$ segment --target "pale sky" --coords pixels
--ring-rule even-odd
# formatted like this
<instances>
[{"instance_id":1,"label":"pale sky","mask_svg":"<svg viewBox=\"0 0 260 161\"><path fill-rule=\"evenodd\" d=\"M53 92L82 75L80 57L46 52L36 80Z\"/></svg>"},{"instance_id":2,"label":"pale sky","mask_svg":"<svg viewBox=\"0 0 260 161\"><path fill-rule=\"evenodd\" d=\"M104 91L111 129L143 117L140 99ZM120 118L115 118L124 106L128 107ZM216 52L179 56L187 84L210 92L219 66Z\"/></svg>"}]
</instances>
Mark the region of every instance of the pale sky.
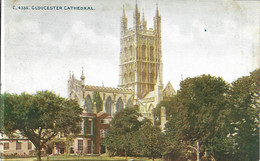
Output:
<instances>
[{"instance_id":1,"label":"pale sky","mask_svg":"<svg viewBox=\"0 0 260 161\"><path fill-rule=\"evenodd\" d=\"M79 80L82 66L86 77L86 84L101 86L103 81L105 86L116 87L119 81L120 28L120 20L124 4L128 21L128 27L132 27L134 9L136 0L47 0L43 1L23 0L4 1L4 17L3 37L1 70L2 92L19 93L23 92L34 93L38 90L52 90L62 96L67 97L67 81L71 70ZM260 38L259 34L260 14L260 1L206 0L137 0L140 12L144 10L149 29L153 27L153 18L157 1L162 22L163 81L165 86L169 80L177 91L181 79L181 74L184 78L197 76L203 74L210 74L214 76L220 76L229 83L242 76L248 75L252 71L260 66ZM32 10L32 6L92 6L95 10L82 11L78 10L74 11L62 10L55 11L45 10ZM14 10L13 6L29 6L31 10Z\"/></svg>"}]
</instances>

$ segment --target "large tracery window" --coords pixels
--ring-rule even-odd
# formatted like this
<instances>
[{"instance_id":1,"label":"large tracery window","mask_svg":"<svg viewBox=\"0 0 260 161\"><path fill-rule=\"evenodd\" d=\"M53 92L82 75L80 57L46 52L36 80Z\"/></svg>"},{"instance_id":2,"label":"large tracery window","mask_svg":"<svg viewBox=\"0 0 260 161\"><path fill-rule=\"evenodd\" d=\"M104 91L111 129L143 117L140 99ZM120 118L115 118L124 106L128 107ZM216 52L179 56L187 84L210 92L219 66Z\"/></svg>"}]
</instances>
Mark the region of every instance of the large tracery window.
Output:
<instances>
[{"instance_id":1,"label":"large tracery window","mask_svg":"<svg viewBox=\"0 0 260 161\"><path fill-rule=\"evenodd\" d=\"M123 108L123 104L124 106L121 96L117 101L116 106L116 110L117 112L122 110Z\"/></svg>"},{"instance_id":2,"label":"large tracery window","mask_svg":"<svg viewBox=\"0 0 260 161\"><path fill-rule=\"evenodd\" d=\"M129 98L127 102L126 107L130 107L134 105L133 104L130 98Z\"/></svg>"},{"instance_id":3,"label":"large tracery window","mask_svg":"<svg viewBox=\"0 0 260 161\"><path fill-rule=\"evenodd\" d=\"M111 116L112 110L111 112L112 104L112 100L110 96L109 96L106 101L105 106L105 110L107 114Z\"/></svg>"},{"instance_id":4,"label":"large tracery window","mask_svg":"<svg viewBox=\"0 0 260 161\"><path fill-rule=\"evenodd\" d=\"M85 100L85 104L87 112L88 112L92 113L93 111L93 106L92 101L90 96L88 95Z\"/></svg>"}]
</instances>

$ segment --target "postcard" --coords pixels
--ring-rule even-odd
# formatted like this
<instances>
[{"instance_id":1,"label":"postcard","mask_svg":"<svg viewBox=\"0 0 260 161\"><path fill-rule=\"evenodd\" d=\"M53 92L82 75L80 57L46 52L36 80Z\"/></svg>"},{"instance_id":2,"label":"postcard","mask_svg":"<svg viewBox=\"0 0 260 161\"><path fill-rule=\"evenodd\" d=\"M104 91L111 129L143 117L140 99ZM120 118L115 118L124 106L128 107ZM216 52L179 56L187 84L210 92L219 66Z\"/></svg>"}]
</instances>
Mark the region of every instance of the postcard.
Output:
<instances>
[{"instance_id":1,"label":"postcard","mask_svg":"<svg viewBox=\"0 0 260 161\"><path fill-rule=\"evenodd\" d=\"M260 12L260 1L242 0L215 0L211 1L201 0L194 1L190 0L120 0L47 0L43 1L21 0L12 0L2 2L1 55L1 93L12 93L20 94L24 92L31 94L44 90L52 91L62 97L76 100L83 109L84 117L107 117L101 123L111 120L116 112L121 110L128 106L138 105L143 116L155 121L153 111L163 98L175 96L180 87L180 82L188 78L200 76L204 74L223 78L227 83L231 83L241 77L247 76L256 69L260 67L260 40L259 36ZM74 154L96 154L105 153L107 149L100 143L101 138L96 141L87 137L79 137L72 143L70 152ZM18 152L15 143L5 144L6 140L0 146L2 153L24 155L30 155L32 147ZM54 155L66 153L66 148L62 146L53 150ZM106 129L101 130L96 134L101 137L105 137ZM100 108L95 96L98 92L102 104ZM21 143L19 150L26 146ZM93 125L95 121L85 123Z\"/></svg>"}]
</instances>

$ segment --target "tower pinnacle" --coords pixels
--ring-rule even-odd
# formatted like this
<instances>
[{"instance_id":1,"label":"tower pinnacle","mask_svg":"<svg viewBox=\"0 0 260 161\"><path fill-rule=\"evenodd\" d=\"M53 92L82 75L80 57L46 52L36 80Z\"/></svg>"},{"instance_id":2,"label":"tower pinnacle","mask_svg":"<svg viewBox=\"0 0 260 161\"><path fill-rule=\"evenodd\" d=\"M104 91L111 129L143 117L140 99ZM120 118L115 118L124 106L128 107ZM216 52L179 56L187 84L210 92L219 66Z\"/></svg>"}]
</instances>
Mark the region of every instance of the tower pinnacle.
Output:
<instances>
[{"instance_id":1,"label":"tower pinnacle","mask_svg":"<svg viewBox=\"0 0 260 161\"><path fill-rule=\"evenodd\" d=\"M156 4L156 16L160 16L159 15L158 2Z\"/></svg>"},{"instance_id":2,"label":"tower pinnacle","mask_svg":"<svg viewBox=\"0 0 260 161\"><path fill-rule=\"evenodd\" d=\"M135 30L139 30L141 24L140 23L141 19L140 21L140 14L138 9L138 5L136 1L136 5L133 19L134 20L134 24L133 22Z\"/></svg>"},{"instance_id":3,"label":"tower pinnacle","mask_svg":"<svg viewBox=\"0 0 260 161\"><path fill-rule=\"evenodd\" d=\"M122 18L126 18L125 9L124 4L123 6L123 13Z\"/></svg>"},{"instance_id":4,"label":"tower pinnacle","mask_svg":"<svg viewBox=\"0 0 260 161\"><path fill-rule=\"evenodd\" d=\"M82 74L80 78L81 78L81 81L83 87L85 84L85 79L84 72L84 68L82 66Z\"/></svg>"},{"instance_id":5,"label":"tower pinnacle","mask_svg":"<svg viewBox=\"0 0 260 161\"><path fill-rule=\"evenodd\" d=\"M145 19L144 10L143 8L142 22L142 25L143 29L147 29L147 23Z\"/></svg>"},{"instance_id":6,"label":"tower pinnacle","mask_svg":"<svg viewBox=\"0 0 260 161\"><path fill-rule=\"evenodd\" d=\"M82 66L82 74L80 78L82 79L80 80L85 80L84 72L84 68Z\"/></svg>"},{"instance_id":7,"label":"tower pinnacle","mask_svg":"<svg viewBox=\"0 0 260 161\"><path fill-rule=\"evenodd\" d=\"M137 1L136 3L134 15L137 16L139 12L138 7Z\"/></svg>"},{"instance_id":8,"label":"tower pinnacle","mask_svg":"<svg viewBox=\"0 0 260 161\"><path fill-rule=\"evenodd\" d=\"M125 31L126 33L127 27L127 18L125 12L125 8L123 5L123 11L121 19L121 33L122 35Z\"/></svg>"}]
</instances>

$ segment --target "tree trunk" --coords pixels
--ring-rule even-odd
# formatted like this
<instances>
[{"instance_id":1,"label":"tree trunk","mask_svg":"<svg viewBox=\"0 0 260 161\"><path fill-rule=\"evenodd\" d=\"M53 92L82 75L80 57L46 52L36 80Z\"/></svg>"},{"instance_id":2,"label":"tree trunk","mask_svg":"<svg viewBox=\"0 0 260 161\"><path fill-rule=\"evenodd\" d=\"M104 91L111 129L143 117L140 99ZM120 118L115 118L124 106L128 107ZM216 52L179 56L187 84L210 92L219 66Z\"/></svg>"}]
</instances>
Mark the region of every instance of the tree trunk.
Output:
<instances>
[{"instance_id":1,"label":"tree trunk","mask_svg":"<svg viewBox=\"0 0 260 161\"><path fill-rule=\"evenodd\" d=\"M68 137L65 142L66 142L66 154L67 156L70 155L70 144L71 140L69 135Z\"/></svg>"},{"instance_id":2,"label":"tree trunk","mask_svg":"<svg viewBox=\"0 0 260 161\"><path fill-rule=\"evenodd\" d=\"M127 152L125 150L125 155L126 159L124 160L127 160Z\"/></svg>"},{"instance_id":3,"label":"tree trunk","mask_svg":"<svg viewBox=\"0 0 260 161\"><path fill-rule=\"evenodd\" d=\"M40 148L36 148L37 161L41 161L41 148L39 147Z\"/></svg>"},{"instance_id":4,"label":"tree trunk","mask_svg":"<svg viewBox=\"0 0 260 161\"><path fill-rule=\"evenodd\" d=\"M199 145L199 141L197 141L197 161L200 161L200 156Z\"/></svg>"}]
</instances>

